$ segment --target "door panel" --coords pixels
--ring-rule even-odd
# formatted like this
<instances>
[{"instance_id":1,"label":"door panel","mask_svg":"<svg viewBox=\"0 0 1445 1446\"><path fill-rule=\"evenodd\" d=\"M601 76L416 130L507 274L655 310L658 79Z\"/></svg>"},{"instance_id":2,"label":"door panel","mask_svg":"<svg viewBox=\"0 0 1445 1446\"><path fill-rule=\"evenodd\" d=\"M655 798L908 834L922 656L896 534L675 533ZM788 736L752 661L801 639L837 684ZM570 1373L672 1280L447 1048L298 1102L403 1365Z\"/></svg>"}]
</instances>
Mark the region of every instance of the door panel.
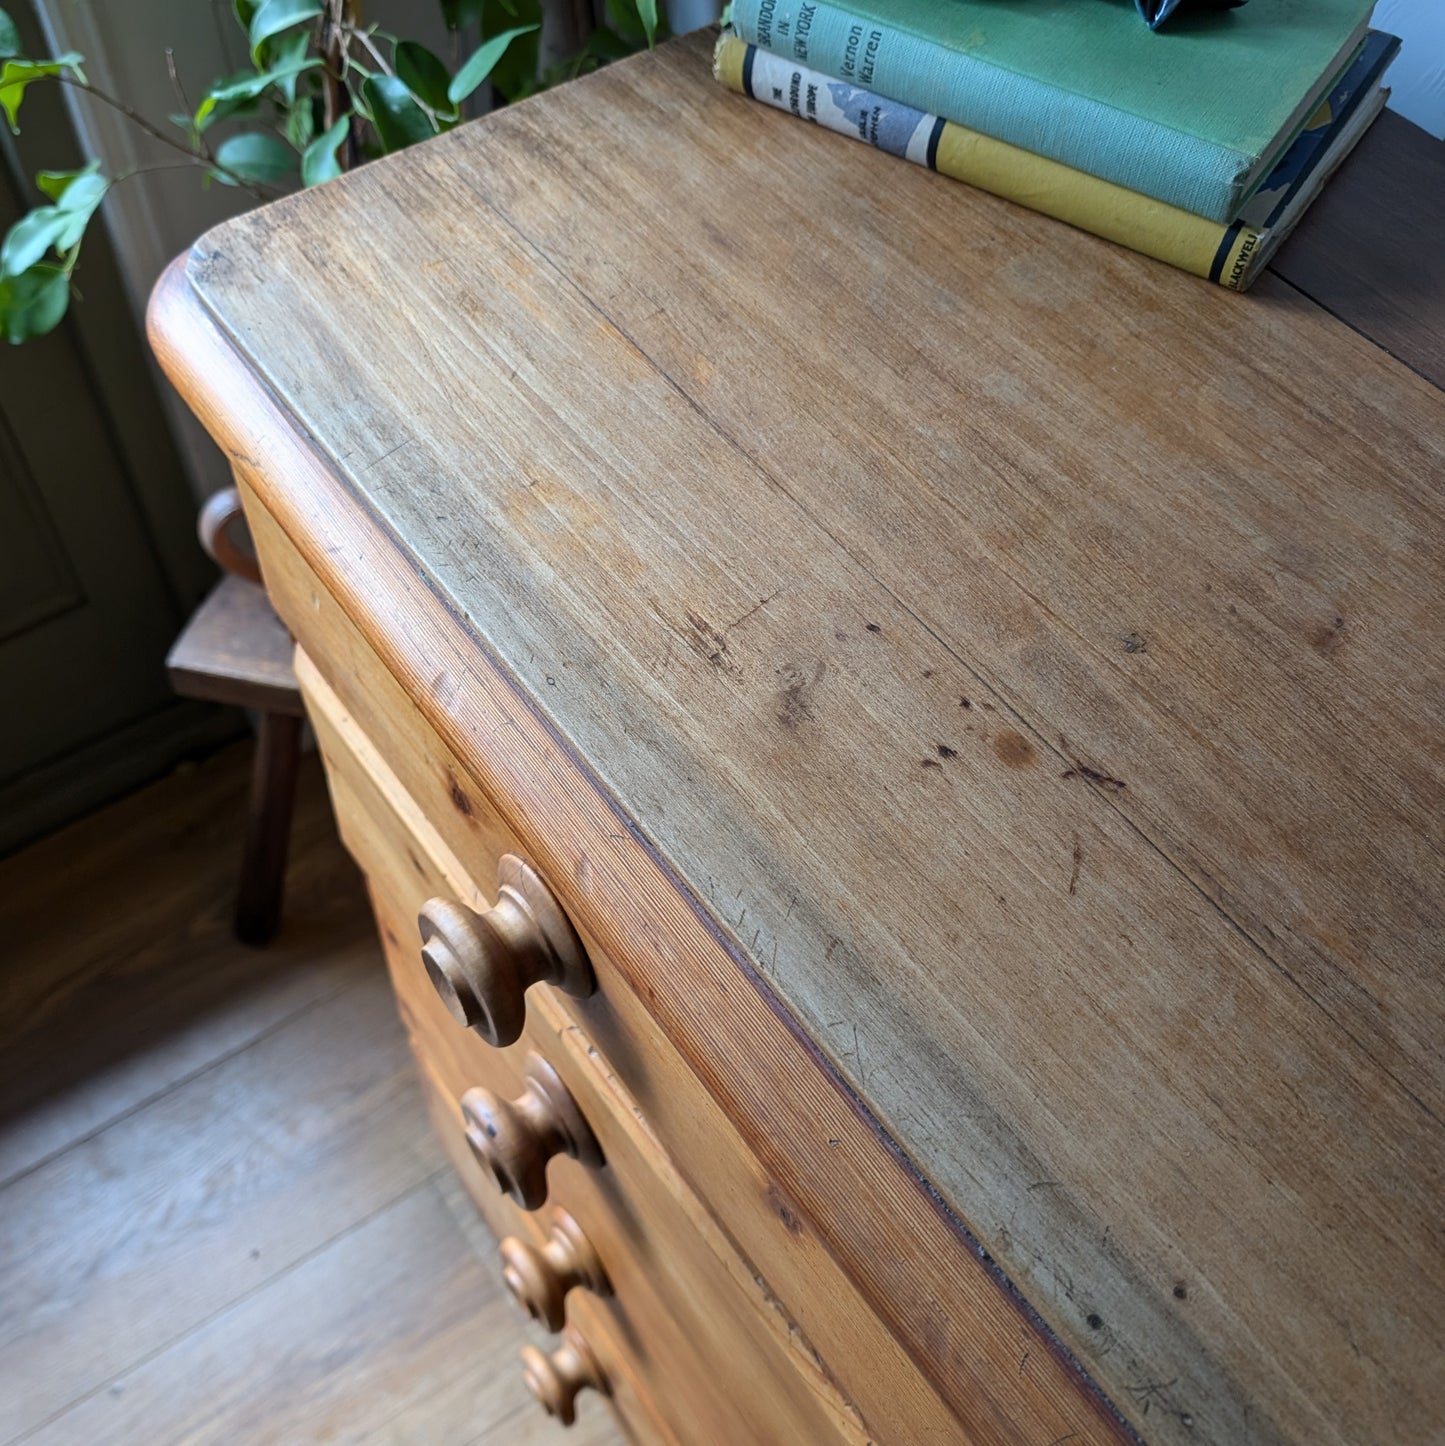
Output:
<instances>
[{"instance_id":1,"label":"door panel","mask_svg":"<svg viewBox=\"0 0 1445 1446\"><path fill-rule=\"evenodd\" d=\"M235 720L173 697L163 659L187 612L165 572L118 440L113 416L72 320L54 333L16 348L0 342L0 852L162 769L178 755L235 726ZM29 203L33 188L22 184L9 138L0 148L0 235L10 227ZM105 285L106 268L86 269L86 291ZM28 99L25 141L34 140ZM92 294L72 310L106 301ZM46 109L36 106L34 121L43 126Z\"/></svg>"}]
</instances>

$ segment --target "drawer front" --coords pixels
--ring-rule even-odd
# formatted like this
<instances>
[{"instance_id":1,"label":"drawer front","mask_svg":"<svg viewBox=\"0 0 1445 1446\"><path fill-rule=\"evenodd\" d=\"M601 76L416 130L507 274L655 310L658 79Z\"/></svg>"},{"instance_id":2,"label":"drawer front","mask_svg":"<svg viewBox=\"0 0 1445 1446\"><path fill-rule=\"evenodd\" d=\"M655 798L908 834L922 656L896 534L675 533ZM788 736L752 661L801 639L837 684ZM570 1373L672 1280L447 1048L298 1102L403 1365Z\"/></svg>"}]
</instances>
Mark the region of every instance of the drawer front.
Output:
<instances>
[{"instance_id":1,"label":"drawer front","mask_svg":"<svg viewBox=\"0 0 1445 1446\"><path fill-rule=\"evenodd\" d=\"M560 1204L579 1222L604 1262L616 1293L610 1301L571 1292L569 1312L585 1301L592 1314L612 1318L612 1330L601 1339L628 1341L628 1368L667 1425L685 1441L734 1440L790 1446L797 1442L862 1442L863 1426L797 1328L681 1177L649 1128L643 1111L590 1037L583 1012L547 985L530 991L524 1036L509 1048L495 1049L456 1023L443 1008L421 965L415 919L423 902L440 893L483 908L478 890L303 654L297 666L321 743L343 836L366 873L401 1008L438 1104L438 1126L453 1158L467 1159L456 1102L478 1084L507 1099L522 1094L528 1057L538 1055L554 1068L597 1137L607 1166L594 1170L562 1155L547 1164L547 1207L529 1215L517 1210L473 1161L463 1174L494 1230L509 1231L521 1215L534 1232Z\"/></svg>"},{"instance_id":2,"label":"drawer front","mask_svg":"<svg viewBox=\"0 0 1445 1446\"><path fill-rule=\"evenodd\" d=\"M689 1446L689 1438L663 1421L650 1397L650 1386L635 1366L633 1347L605 1303L574 1290L567 1300L567 1323L579 1332L596 1357L607 1384L606 1407L619 1422L628 1440L640 1446ZM433 1125L452 1163L493 1234L499 1239L513 1235L541 1248L544 1244L540 1220L513 1207L480 1171L456 1125L455 1103L447 1086L419 1058L419 1077ZM519 1313L519 1335L525 1331L537 1347L547 1352L555 1348L558 1340L525 1323ZM523 1370L519 1352L514 1358L497 1362L498 1370ZM578 1403L579 1413L590 1413L603 1407L595 1398Z\"/></svg>"}]
</instances>

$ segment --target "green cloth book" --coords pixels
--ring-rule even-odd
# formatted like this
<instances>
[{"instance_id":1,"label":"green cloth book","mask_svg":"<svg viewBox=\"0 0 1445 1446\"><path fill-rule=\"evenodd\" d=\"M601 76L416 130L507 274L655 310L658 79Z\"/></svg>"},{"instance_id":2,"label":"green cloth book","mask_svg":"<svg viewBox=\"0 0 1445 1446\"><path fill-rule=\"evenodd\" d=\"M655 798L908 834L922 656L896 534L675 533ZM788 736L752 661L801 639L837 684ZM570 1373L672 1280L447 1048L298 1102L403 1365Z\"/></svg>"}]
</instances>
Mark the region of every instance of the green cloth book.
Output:
<instances>
[{"instance_id":1,"label":"green cloth book","mask_svg":"<svg viewBox=\"0 0 1445 1446\"><path fill-rule=\"evenodd\" d=\"M1141 26L1130 0L733 0L732 23L743 40L786 58L1214 221L1228 222L1282 154L1362 42L1374 0L1254 0L1237 10L1180 17L1158 33Z\"/></svg>"}]
</instances>

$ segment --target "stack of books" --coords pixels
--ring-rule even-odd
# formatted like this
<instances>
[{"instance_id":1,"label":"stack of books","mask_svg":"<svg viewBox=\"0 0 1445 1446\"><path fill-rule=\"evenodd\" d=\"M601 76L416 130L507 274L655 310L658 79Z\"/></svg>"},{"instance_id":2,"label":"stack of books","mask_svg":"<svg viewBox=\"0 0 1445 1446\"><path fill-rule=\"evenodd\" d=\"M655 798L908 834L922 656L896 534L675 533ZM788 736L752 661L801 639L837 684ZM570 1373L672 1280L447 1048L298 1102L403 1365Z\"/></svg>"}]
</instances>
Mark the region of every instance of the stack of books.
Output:
<instances>
[{"instance_id":1,"label":"stack of books","mask_svg":"<svg viewBox=\"0 0 1445 1446\"><path fill-rule=\"evenodd\" d=\"M1245 290L1385 104L1382 77L1400 42L1367 26L1374 0L1252 0L1241 9L1178 15L1159 33L1140 24L1133 5L1103 0L735 0L714 61L717 78L741 93L1228 287Z\"/></svg>"}]
</instances>

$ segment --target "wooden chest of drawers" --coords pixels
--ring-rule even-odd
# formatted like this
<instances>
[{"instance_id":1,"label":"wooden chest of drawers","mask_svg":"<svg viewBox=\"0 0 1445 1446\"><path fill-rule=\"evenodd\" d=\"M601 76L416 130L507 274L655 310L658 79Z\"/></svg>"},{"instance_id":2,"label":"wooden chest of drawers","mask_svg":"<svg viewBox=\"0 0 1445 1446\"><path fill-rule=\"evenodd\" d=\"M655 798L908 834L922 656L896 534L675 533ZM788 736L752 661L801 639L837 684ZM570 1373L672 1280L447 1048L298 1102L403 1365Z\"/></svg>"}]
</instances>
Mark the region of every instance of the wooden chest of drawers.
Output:
<instances>
[{"instance_id":1,"label":"wooden chest of drawers","mask_svg":"<svg viewBox=\"0 0 1445 1446\"><path fill-rule=\"evenodd\" d=\"M562 1342L525 1367L540 1397L565 1417L576 1389L600 1387L636 1440L695 1442L1431 1441L1445 1428L1442 1178L1442 499L1445 411L1436 389L1279 284L1243 301L984 197L756 114L706 81L706 41L684 41L221 228L156 293L152 330L161 359L234 462L271 595L290 628L344 838L366 873L397 994L442 1136L497 1235L509 1284Z\"/></svg>"}]
</instances>

